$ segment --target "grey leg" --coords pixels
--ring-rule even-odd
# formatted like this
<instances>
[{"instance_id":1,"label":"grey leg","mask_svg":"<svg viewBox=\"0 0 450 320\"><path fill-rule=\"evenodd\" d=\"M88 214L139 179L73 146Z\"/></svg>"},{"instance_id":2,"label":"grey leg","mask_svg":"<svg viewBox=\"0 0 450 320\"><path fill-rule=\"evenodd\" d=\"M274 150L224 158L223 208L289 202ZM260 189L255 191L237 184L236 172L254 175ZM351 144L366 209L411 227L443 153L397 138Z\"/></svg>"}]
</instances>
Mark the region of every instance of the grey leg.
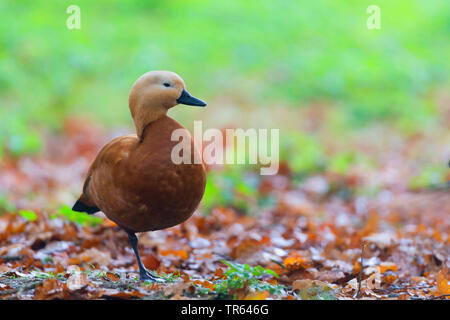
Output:
<instances>
[{"instance_id":1,"label":"grey leg","mask_svg":"<svg viewBox=\"0 0 450 320\"><path fill-rule=\"evenodd\" d=\"M142 262L139 252L138 247L138 240L137 236L133 233L132 232L128 232L128 237L131 245L135 254L138 264L139 268L140 280L144 281L149 280L147 281L160 282L165 282L165 279L154 275L150 273L151 272L147 270Z\"/></svg>"}]
</instances>

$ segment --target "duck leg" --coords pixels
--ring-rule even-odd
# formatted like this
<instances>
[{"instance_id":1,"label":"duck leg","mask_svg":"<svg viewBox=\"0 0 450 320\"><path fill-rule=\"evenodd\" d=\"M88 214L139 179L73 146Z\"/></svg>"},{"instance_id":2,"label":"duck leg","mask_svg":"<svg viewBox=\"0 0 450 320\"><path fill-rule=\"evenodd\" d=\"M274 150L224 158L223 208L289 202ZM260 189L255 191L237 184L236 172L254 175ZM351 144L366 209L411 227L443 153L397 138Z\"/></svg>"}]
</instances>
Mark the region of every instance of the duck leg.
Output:
<instances>
[{"instance_id":1,"label":"duck leg","mask_svg":"<svg viewBox=\"0 0 450 320\"><path fill-rule=\"evenodd\" d=\"M160 283L165 282L165 279L161 277L153 275L149 270L147 270L142 262L139 252L138 247L138 239L135 233L129 232L128 233L128 237L131 245L135 254L138 264L139 268L140 280L143 281L162 282Z\"/></svg>"}]
</instances>

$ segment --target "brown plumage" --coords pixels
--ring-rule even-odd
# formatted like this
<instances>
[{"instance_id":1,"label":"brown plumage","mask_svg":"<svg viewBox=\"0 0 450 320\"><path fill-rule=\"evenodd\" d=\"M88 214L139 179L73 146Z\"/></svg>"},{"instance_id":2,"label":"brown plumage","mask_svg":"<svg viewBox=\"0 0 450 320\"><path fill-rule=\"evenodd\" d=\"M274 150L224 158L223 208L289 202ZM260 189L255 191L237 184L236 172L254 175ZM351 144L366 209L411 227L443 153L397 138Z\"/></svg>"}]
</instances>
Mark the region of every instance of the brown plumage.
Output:
<instances>
[{"instance_id":1,"label":"brown plumage","mask_svg":"<svg viewBox=\"0 0 450 320\"><path fill-rule=\"evenodd\" d=\"M83 193L75 204L72 210L93 213L101 210L106 216L128 232L129 238L138 260L141 279L158 281L162 279L149 273L144 267L139 256L135 232L143 232L167 228L181 223L190 217L200 202L205 189L206 175L204 164L194 164L194 152L198 153L191 137L191 164L175 164L171 159L172 148L180 141L171 141L172 132L177 129L187 130L167 115L167 110L179 103L198 106L207 106L204 102L191 96L185 89L184 81L175 73L164 71L152 71L141 76L132 87L129 97L129 106L136 128L136 133L117 138L108 143L99 153L89 169L83 189ZM186 130L186 136L190 136Z\"/></svg>"}]
</instances>

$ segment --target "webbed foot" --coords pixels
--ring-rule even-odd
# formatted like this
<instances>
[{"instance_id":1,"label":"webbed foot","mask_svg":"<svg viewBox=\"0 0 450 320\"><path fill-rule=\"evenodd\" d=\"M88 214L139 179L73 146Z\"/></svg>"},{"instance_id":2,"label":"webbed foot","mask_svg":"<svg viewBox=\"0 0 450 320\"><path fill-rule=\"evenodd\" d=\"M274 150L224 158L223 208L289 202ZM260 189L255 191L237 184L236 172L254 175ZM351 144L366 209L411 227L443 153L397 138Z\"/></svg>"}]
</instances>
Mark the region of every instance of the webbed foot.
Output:
<instances>
[{"instance_id":1,"label":"webbed foot","mask_svg":"<svg viewBox=\"0 0 450 320\"><path fill-rule=\"evenodd\" d=\"M143 281L148 281L158 283L165 283L166 281L164 278L153 274L148 270L146 269L144 269L140 271L140 280Z\"/></svg>"}]
</instances>

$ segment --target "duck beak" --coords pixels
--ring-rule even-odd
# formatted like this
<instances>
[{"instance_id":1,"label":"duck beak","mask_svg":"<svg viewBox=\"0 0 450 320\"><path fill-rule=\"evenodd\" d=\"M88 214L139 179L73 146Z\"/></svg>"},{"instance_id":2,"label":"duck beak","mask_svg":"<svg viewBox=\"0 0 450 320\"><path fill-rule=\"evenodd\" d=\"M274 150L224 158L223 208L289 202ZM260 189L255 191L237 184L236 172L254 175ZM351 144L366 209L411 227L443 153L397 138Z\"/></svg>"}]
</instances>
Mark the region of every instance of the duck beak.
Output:
<instances>
[{"instance_id":1,"label":"duck beak","mask_svg":"<svg viewBox=\"0 0 450 320\"><path fill-rule=\"evenodd\" d=\"M182 104L194 106L205 107L206 105L207 104L203 101L194 97L190 94L184 89L183 89L182 93L178 99L177 100L176 99L177 103Z\"/></svg>"}]
</instances>

